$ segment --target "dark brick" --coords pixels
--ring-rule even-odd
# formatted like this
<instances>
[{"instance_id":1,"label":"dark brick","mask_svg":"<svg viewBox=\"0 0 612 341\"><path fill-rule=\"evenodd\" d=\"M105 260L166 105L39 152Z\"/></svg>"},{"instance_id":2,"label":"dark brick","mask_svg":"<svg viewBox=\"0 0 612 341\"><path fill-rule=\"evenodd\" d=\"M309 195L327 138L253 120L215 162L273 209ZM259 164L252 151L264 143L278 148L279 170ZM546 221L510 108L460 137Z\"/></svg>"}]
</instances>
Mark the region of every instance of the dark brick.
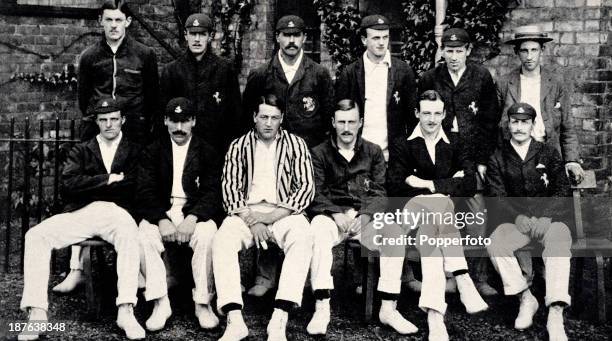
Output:
<instances>
[{"instance_id":1,"label":"dark brick","mask_svg":"<svg viewBox=\"0 0 612 341\"><path fill-rule=\"evenodd\" d=\"M606 83L605 83L586 82L588 83L583 83L579 88L581 92L588 93L602 93L605 91L606 87Z\"/></svg>"},{"instance_id":2,"label":"dark brick","mask_svg":"<svg viewBox=\"0 0 612 341\"><path fill-rule=\"evenodd\" d=\"M585 157L587 158L583 158L583 168L586 169L599 169L603 168L604 158L602 157Z\"/></svg>"}]
</instances>

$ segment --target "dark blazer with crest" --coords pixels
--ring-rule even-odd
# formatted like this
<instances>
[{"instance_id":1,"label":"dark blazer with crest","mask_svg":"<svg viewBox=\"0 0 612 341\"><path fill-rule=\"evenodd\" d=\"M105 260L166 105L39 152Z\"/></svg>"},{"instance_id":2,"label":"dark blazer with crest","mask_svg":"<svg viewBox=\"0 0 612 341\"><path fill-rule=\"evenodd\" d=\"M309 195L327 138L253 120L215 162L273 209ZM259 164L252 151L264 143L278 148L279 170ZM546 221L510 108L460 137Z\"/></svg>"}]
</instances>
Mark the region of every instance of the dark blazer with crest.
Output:
<instances>
[{"instance_id":1,"label":"dark blazer with crest","mask_svg":"<svg viewBox=\"0 0 612 341\"><path fill-rule=\"evenodd\" d=\"M540 109L545 128L546 136L546 143L552 146L560 152L563 157L564 162L579 162L579 147L578 138L574 126L574 121L571 111L570 97L565 82L556 70L552 70L542 66L541 71L540 100ZM502 140L509 140L510 136L508 129L508 123L507 110L514 104L520 101L521 96L520 79L521 67L500 78L498 85L498 96L503 108L500 124L501 136Z\"/></svg>"},{"instance_id":2,"label":"dark blazer with crest","mask_svg":"<svg viewBox=\"0 0 612 341\"><path fill-rule=\"evenodd\" d=\"M415 113L417 90L416 86L415 75L411 67L406 63L397 58L392 57L387 80L387 130L389 145L395 139L401 137L407 138L408 135L417 124ZM343 99L352 99L358 104L362 113L365 107L365 74L363 56L360 56L356 61L344 68L336 82L336 102Z\"/></svg>"},{"instance_id":3,"label":"dark blazer with crest","mask_svg":"<svg viewBox=\"0 0 612 341\"><path fill-rule=\"evenodd\" d=\"M487 205L489 209L489 216L495 217L496 223L513 222L518 214L523 214L527 216L558 218L564 219L564 213L569 211L568 200L559 198L570 196L570 185L559 152L552 146L532 140L529 147L525 160L521 159L508 140L505 140L502 146L492 155L488 164L487 177L489 184L489 196L495 197L508 198L491 200L496 205ZM557 199L542 199L555 196Z\"/></svg>"},{"instance_id":4,"label":"dark blazer with crest","mask_svg":"<svg viewBox=\"0 0 612 341\"><path fill-rule=\"evenodd\" d=\"M221 164L219 156L213 147L197 136L192 136L187 153L182 176L182 186L187 197L187 201L183 208L184 217L190 214L197 216L198 222L213 219L218 219L221 212L220 179ZM173 161L171 137L164 137L151 144L144 150L140 164L137 194L138 206L137 211L140 217L153 224L157 224L161 219L168 218L166 212L171 208L171 194L173 179Z\"/></svg>"},{"instance_id":5,"label":"dark blazer with crest","mask_svg":"<svg viewBox=\"0 0 612 341\"><path fill-rule=\"evenodd\" d=\"M444 100L446 116L442 123L445 131L450 132L453 120L456 116L460 141L472 154L475 163L485 165L490 155L494 152L497 141L497 129L499 118L499 108L494 83L491 75L487 69L482 66L472 63L468 63L464 72L456 87L451 78L446 64L441 64L423 74L419 86L419 93L428 90L436 90Z\"/></svg>"},{"instance_id":6,"label":"dark blazer with crest","mask_svg":"<svg viewBox=\"0 0 612 341\"><path fill-rule=\"evenodd\" d=\"M326 140L331 128L331 117L333 113L334 103L332 80L327 69L304 55L291 83L288 83L276 52L269 62L251 71L248 77L246 86L243 95L243 132L247 133L253 126L253 113L257 110L256 106L257 98L269 92L284 100L286 106L283 121L283 126L287 131L304 139L310 149Z\"/></svg>"},{"instance_id":7,"label":"dark blazer with crest","mask_svg":"<svg viewBox=\"0 0 612 341\"><path fill-rule=\"evenodd\" d=\"M65 203L64 212L69 212L77 210L95 201L104 201L113 202L129 211L133 216L133 194L136 187L137 166L141 147L137 144L130 142L124 135L119 143L111 168L111 173L117 174L124 173L124 180L108 184L109 174L104 165L98 142L95 137L87 141L76 144L70 151L64 164L61 176L61 187L62 197Z\"/></svg>"},{"instance_id":8,"label":"dark blazer with crest","mask_svg":"<svg viewBox=\"0 0 612 341\"><path fill-rule=\"evenodd\" d=\"M389 146L389 161L387 173L387 191L390 197L412 197L422 194L432 194L428 189L414 188L405 183L406 178L413 175L424 180L432 180L437 193L458 197L469 197L474 195L476 188L476 177L474 164L466 148L462 147L456 136L447 134L450 144L441 139L436 145L436 163L434 164L429 155L423 138L419 137L409 140L405 138L397 139ZM452 178L457 171L464 171L464 177Z\"/></svg>"}]
</instances>

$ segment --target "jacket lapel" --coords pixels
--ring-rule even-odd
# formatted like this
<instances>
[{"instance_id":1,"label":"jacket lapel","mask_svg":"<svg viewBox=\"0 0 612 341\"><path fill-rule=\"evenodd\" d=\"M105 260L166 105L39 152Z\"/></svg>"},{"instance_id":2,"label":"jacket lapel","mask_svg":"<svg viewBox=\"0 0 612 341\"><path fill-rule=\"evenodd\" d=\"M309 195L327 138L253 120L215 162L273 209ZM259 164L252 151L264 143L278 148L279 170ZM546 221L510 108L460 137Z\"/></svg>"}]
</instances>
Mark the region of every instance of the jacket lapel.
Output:
<instances>
[{"instance_id":1,"label":"jacket lapel","mask_svg":"<svg viewBox=\"0 0 612 341\"><path fill-rule=\"evenodd\" d=\"M291 86L295 84L303 78L305 74L306 70L305 70L309 65L307 62L308 57L304 54L302 57L302 60L294 76L292 81L289 86L291 87Z\"/></svg>"},{"instance_id":2,"label":"jacket lapel","mask_svg":"<svg viewBox=\"0 0 612 341\"><path fill-rule=\"evenodd\" d=\"M520 67L513 72L509 75L508 84L508 91L513 100L514 104L520 102Z\"/></svg>"},{"instance_id":3,"label":"jacket lapel","mask_svg":"<svg viewBox=\"0 0 612 341\"><path fill-rule=\"evenodd\" d=\"M551 78L551 73L546 71L546 69L542 67L540 73L541 82L540 83L540 114L542 115L542 119L545 121L549 120L549 113L545 110L546 106L545 107L547 97L551 91L553 87L553 82ZM548 131L547 134L548 136Z\"/></svg>"},{"instance_id":4,"label":"jacket lapel","mask_svg":"<svg viewBox=\"0 0 612 341\"><path fill-rule=\"evenodd\" d=\"M278 53L276 53L273 58L271 64L271 68L270 72L275 73L280 80L284 80L285 84L288 84L288 82L285 75L281 65L279 59Z\"/></svg>"},{"instance_id":5,"label":"jacket lapel","mask_svg":"<svg viewBox=\"0 0 612 341\"><path fill-rule=\"evenodd\" d=\"M364 104L365 102L365 75L363 57L362 55L358 60L355 71L356 73L357 79L357 83L359 90L359 94L363 100ZM365 110L363 107L361 110Z\"/></svg>"},{"instance_id":6,"label":"jacket lapel","mask_svg":"<svg viewBox=\"0 0 612 341\"><path fill-rule=\"evenodd\" d=\"M396 68L395 64L392 61L391 66L388 70L387 89L387 94L386 99L387 107L390 103L391 98L393 95L394 86L395 82Z\"/></svg>"},{"instance_id":7,"label":"jacket lapel","mask_svg":"<svg viewBox=\"0 0 612 341\"><path fill-rule=\"evenodd\" d=\"M527 162L536 156L540 151L543 145L534 140L532 140L529 147L527 154L524 161L525 163Z\"/></svg>"},{"instance_id":8,"label":"jacket lapel","mask_svg":"<svg viewBox=\"0 0 612 341\"><path fill-rule=\"evenodd\" d=\"M191 162L192 162L196 159L198 155L197 151L200 150L199 145L199 141L193 136L192 136L188 149L184 165L184 173L190 166Z\"/></svg>"},{"instance_id":9,"label":"jacket lapel","mask_svg":"<svg viewBox=\"0 0 612 341\"><path fill-rule=\"evenodd\" d=\"M129 147L130 145L126 138L123 137L120 142L115 153L111 166L111 173L119 173L122 171L117 169L119 167L120 169L122 165L124 165L129 153Z\"/></svg>"},{"instance_id":10,"label":"jacket lapel","mask_svg":"<svg viewBox=\"0 0 612 341\"><path fill-rule=\"evenodd\" d=\"M97 138L93 138L88 142L87 146L90 150L94 156L97 161L98 165L102 169L106 171L99 146L97 140Z\"/></svg>"}]
</instances>

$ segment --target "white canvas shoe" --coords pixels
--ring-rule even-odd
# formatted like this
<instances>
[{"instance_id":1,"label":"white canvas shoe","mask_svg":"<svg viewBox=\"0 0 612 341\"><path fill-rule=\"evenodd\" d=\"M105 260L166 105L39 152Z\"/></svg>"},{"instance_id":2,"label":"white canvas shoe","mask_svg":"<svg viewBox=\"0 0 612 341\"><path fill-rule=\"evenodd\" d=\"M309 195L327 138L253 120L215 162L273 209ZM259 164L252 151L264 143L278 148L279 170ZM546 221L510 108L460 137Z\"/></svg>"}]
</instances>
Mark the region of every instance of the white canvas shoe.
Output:
<instances>
[{"instance_id":1,"label":"white canvas shoe","mask_svg":"<svg viewBox=\"0 0 612 341\"><path fill-rule=\"evenodd\" d=\"M327 330L328 325L330 321L330 300L328 297L327 299L317 300L316 302L315 311L312 318L307 326L307 332L311 335L325 335Z\"/></svg>"}]
</instances>

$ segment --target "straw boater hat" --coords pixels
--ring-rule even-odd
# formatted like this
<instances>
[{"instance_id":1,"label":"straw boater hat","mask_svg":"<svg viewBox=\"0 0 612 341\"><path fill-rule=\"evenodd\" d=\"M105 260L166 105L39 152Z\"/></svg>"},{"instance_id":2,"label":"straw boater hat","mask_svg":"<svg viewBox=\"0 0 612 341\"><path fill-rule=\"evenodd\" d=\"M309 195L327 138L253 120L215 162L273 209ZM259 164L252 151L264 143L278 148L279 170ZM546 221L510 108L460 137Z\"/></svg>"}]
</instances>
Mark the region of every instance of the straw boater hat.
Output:
<instances>
[{"instance_id":1,"label":"straw boater hat","mask_svg":"<svg viewBox=\"0 0 612 341\"><path fill-rule=\"evenodd\" d=\"M505 44L509 44L516 45L520 44L525 41L536 41L542 43L542 44L554 40L548 37L547 33L542 32L539 26L535 25L529 25L527 26L522 26L515 28L514 33L514 38L507 41L506 40Z\"/></svg>"}]
</instances>

